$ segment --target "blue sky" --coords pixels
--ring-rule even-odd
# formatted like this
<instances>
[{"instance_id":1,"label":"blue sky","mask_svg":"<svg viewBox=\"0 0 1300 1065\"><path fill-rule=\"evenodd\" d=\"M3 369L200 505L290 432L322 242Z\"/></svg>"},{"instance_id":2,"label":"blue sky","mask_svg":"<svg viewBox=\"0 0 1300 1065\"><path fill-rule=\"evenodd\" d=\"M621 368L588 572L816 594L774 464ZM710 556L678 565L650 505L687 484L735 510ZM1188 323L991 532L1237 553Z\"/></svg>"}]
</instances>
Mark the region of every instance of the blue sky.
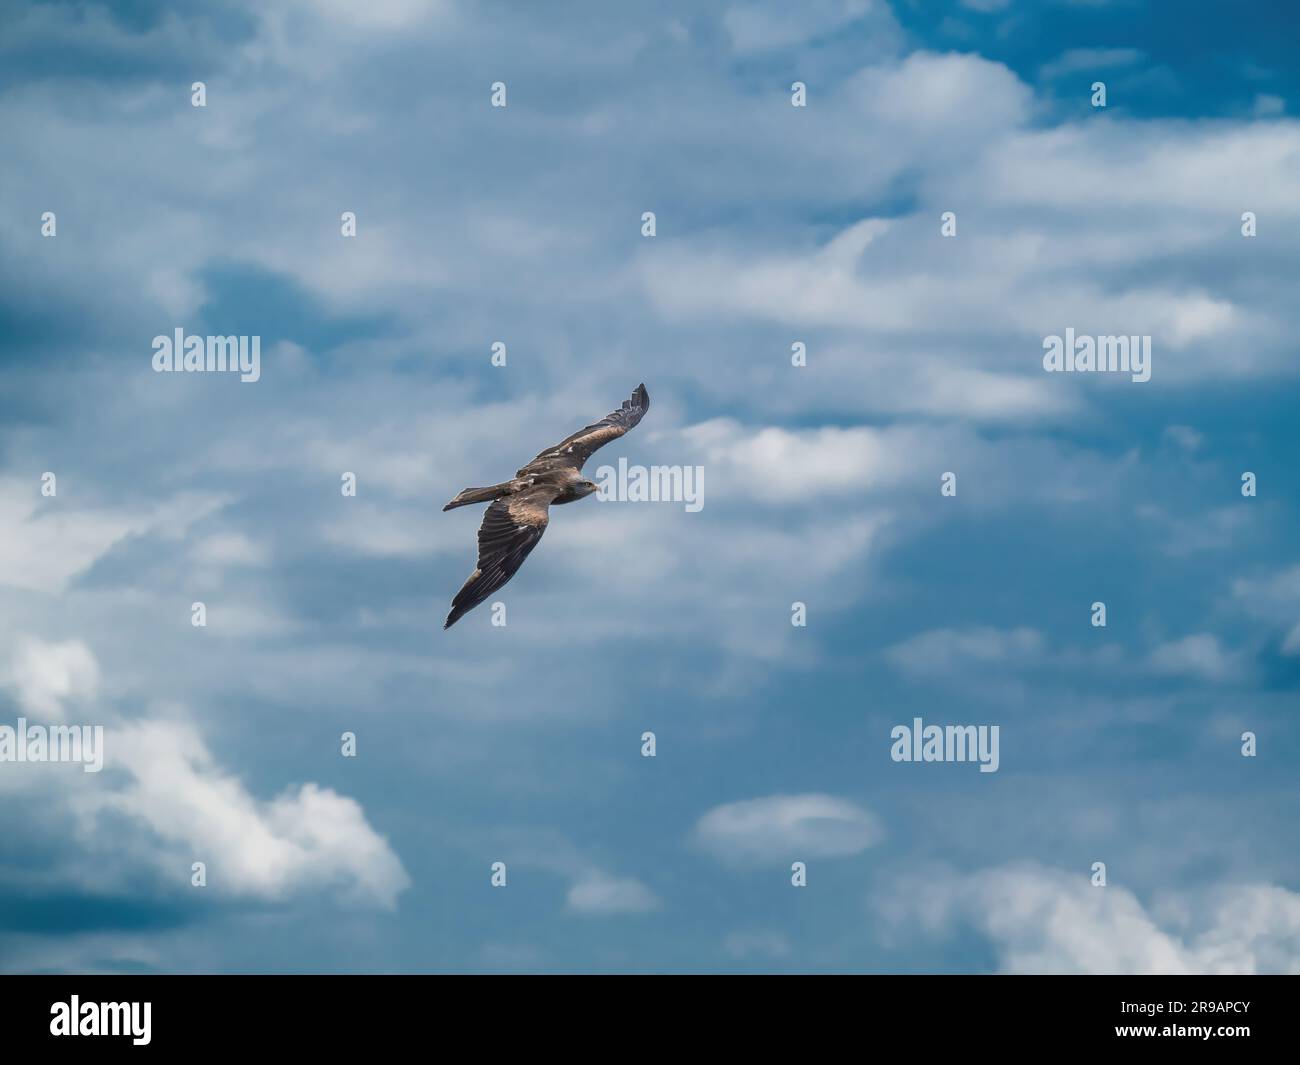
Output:
<instances>
[{"instance_id":1,"label":"blue sky","mask_svg":"<svg viewBox=\"0 0 1300 1065\"><path fill-rule=\"evenodd\" d=\"M1283 4L924 2L470 4L450 0L225 0L197 14L159 3L8 5L0 19L0 533L0 719L104 725L106 768L0 763L0 969L25 972L496 971L1270 972L1300 970L1300 728L1296 251L1300 220L1295 13ZM471 568L478 509L439 510L461 487L498 482L535 453L615 406L642 380L653 400L644 423L593 461L703 466L706 506L587 501L555 511L545 539L504 593L506 627L482 608L443 633L446 605ZM261 380L151 371L152 337L176 330L261 336ZM1043 372L1042 339L1065 332L1152 336L1152 380ZM892 762L890 729L912 721L999 726L1000 768Z\"/></svg>"}]
</instances>

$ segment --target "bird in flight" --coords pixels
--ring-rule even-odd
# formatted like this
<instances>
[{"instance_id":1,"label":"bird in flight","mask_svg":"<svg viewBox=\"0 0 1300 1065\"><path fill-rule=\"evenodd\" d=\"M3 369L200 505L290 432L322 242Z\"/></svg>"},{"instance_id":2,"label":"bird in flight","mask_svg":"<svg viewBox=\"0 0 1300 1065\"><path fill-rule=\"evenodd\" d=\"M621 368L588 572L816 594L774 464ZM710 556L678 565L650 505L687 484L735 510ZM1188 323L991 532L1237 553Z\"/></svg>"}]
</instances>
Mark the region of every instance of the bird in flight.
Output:
<instances>
[{"instance_id":1,"label":"bird in flight","mask_svg":"<svg viewBox=\"0 0 1300 1065\"><path fill-rule=\"evenodd\" d=\"M628 432L639 423L650 405L644 384L640 384L620 408L544 451L516 472L514 479L493 486L464 489L443 507L444 511L470 504L491 501L478 532L478 557L476 567L454 599L444 625L445 630L511 579L542 536L549 522L548 506L574 502L598 490L598 485L580 475L583 464L597 449Z\"/></svg>"}]
</instances>

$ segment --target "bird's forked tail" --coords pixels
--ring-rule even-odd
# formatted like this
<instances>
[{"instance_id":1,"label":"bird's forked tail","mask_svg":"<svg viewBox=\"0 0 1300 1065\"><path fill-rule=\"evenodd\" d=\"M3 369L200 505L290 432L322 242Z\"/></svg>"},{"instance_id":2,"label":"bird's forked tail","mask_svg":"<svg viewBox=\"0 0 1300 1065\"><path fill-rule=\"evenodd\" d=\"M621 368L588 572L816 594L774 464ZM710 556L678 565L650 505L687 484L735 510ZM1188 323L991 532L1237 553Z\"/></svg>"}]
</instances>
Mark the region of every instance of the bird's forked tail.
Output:
<instances>
[{"instance_id":1,"label":"bird's forked tail","mask_svg":"<svg viewBox=\"0 0 1300 1065\"><path fill-rule=\"evenodd\" d=\"M443 507L443 511L466 505L491 501L503 494L510 487L511 481L492 486L466 489L457 494L454 498Z\"/></svg>"}]
</instances>

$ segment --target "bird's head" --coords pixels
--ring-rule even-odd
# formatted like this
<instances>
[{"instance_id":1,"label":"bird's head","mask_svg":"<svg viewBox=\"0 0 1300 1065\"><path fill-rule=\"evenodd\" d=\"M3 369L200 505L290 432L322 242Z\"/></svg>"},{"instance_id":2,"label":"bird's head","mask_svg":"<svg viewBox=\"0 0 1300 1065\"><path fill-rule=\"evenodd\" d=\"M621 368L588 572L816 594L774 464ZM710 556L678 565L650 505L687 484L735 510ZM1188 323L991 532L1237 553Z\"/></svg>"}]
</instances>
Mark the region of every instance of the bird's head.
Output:
<instances>
[{"instance_id":1,"label":"bird's head","mask_svg":"<svg viewBox=\"0 0 1300 1065\"><path fill-rule=\"evenodd\" d=\"M584 497L590 495L599 491L600 486L596 483L590 480L582 480L577 486L579 494Z\"/></svg>"}]
</instances>

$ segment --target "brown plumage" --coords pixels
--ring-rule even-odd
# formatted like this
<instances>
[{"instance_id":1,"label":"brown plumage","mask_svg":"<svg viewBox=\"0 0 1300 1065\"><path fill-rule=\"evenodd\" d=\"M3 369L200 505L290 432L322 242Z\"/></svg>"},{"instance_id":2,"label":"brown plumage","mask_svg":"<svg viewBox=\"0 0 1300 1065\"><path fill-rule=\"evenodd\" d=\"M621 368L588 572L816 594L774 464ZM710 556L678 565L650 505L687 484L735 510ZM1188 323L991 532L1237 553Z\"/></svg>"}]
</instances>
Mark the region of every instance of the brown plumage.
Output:
<instances>
[{"instance_id":1,"label":"brown plumage","mask_svg":"<svg viewBox=\"0 0 1300 1065\"><path fill-rule=\"evenodd\" d=\"M595 492L599 486L581 476L582 465L599 447L625 434L639 423L650 403L643 383L619 409L541 453L517 472L513 480L488 487L467 489L459 493L443 510L491 500L478 533L478 559L476 568L455 597L444 625L444 630L508 582L543 535L549 521L548 506L569 503Z\"/></svg>"}]
</instances>

